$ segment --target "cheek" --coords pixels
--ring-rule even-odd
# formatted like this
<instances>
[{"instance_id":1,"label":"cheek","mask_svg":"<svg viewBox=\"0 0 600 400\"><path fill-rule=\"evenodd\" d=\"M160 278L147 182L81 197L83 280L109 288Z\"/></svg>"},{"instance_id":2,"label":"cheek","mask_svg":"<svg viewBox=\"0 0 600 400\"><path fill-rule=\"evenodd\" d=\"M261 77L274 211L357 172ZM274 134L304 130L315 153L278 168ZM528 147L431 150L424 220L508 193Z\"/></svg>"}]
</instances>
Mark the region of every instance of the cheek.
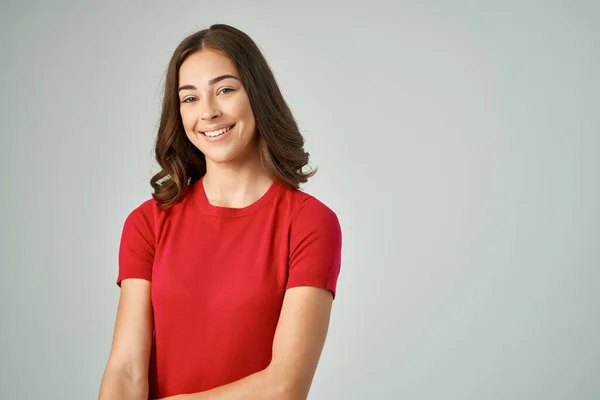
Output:
<instances>
[{"instance_id":1,"label":"cheek","mask_svg":"<svg viewBox=\"0 0 600 400\"><path fill-rule=\"evenodd\" d=\"M186 131L186 132L195 130L194 129L194 121L192 116L188 113L182 110L180 110L180 114L183 126Z\"/></svg>"},{"instance_id":2,"label":"cheek","mask_svg":"<svg viewBox=\"0 0 600 400\"><path fill-rule=\"evenodd\" d=\"M252 114L252 110L248 98L243 96L241 96L230 104L230 113L238 117L248 118L248 116Z\"/></svg>"},{"instance_id":3,"label":"cheek","mask_svg":"<svg viewBox=\"0 0 600 400\"><path fill-rule=\"evenodd\" d=\"M254 128L255 124L255 117L251 106L249 102L244 102L239 105L238 110L238 115L245 120L246 126L251 127L249 128Z\"/></svg>"}]
</instances>

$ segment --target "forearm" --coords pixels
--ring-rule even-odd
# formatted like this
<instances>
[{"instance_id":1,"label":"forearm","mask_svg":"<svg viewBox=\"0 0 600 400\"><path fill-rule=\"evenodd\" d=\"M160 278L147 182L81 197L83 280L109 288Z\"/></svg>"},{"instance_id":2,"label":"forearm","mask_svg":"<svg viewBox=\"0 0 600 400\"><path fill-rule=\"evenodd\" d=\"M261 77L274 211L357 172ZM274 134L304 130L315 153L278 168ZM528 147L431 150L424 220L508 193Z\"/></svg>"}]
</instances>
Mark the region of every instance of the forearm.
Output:
<instances>
[{"instance_id":1,"label":"forearm","mask_svg":"<svg viewBox=\"0 0 600 400\"><path fill-rule=\"evenodd\" d=\"M148 400L148 382L145 378L136 380L129 378L123 373L106 371L103 377L100 389L98 400Z\"/></svg>"},{"instance_id":2,"label":"forearm","mask_svg":"<svg viewBox=\"0 0 600 400\"><path fill-rule=\"evenodd\" d=\"M161 400L246 400L302 400L306 398L293 393L292 388L284 384L283 379L278 379L277 375L268 369L265 369L242 379L223 386L218 387L208 391L190 394L186 394L167 398Z\"/></svg>"}]
</instances>

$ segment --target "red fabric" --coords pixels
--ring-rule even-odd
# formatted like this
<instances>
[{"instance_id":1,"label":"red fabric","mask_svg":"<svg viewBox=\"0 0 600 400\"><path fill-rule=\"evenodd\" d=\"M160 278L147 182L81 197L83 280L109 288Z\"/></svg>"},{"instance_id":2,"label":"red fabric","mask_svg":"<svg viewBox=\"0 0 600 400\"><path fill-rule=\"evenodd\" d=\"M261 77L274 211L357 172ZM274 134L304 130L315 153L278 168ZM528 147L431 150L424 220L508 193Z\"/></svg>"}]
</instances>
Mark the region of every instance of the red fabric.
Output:
<instances>
[{"instance_id":1,"label":"red fabric","mask_svg":"<svg viewBox=\"0 0 600 400\"><path fill-rule=\"evenodd\" d=\"M141 278L153 282L151 291L155 328L149 372L151 398L203 391L235 381L266 368L271 361L273 340L286 288L300 286L314 286L328 289L335 295L341 260L341 230L336 214L317 199L299 190L292 190L273 184L259 200L247 207L239 209L217 207L208 203L200 180L191 186L182 201L166 211L157 210L154 199L146 201L130 213L125 222L120 243L118 285L126 278Z\"/></svg>"}]
</instances>

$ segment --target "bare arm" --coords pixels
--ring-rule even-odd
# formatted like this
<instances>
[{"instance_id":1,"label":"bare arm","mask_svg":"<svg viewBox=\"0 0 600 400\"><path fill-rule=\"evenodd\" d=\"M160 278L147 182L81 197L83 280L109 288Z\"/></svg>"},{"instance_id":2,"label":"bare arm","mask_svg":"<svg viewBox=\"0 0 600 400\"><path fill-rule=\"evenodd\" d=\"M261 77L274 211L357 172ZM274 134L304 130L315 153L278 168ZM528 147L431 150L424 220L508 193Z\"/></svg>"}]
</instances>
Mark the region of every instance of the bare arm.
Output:
<instances>
[{"instance_id":1,"label":"bare arm","mask_svg":"<svg viewBox=\"0 0 600 400\"><path fill-rule=\"evenodd\" d=\"M111 351L100 387L99 400L148 400L148 370L152 339L153 323L150 293L151 284L148 280L136 279L124 279L121 283L121 291L116 318Z\"/></svg>"}]
</instances>

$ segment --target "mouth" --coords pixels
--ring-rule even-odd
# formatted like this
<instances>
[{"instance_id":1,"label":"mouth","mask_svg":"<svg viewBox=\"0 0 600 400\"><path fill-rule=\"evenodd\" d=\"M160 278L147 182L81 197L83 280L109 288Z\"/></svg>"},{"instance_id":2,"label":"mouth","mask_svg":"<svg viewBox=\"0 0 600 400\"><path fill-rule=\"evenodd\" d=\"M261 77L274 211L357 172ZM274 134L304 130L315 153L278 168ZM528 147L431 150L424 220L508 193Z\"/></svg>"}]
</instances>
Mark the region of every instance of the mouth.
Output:
<instances>
[{"instance_id":1,"label":"mouth","mask_svg":"<svg viewBox=\"0 0 600 400\"><path fill-rule=\"evenodd\" d=\"M220 136L230 131L236 124L234 123L228 127L224 128L214 131L205 132L201 132L204 136L212 138L215 138Z\"/></svg>"}]
</instances>

